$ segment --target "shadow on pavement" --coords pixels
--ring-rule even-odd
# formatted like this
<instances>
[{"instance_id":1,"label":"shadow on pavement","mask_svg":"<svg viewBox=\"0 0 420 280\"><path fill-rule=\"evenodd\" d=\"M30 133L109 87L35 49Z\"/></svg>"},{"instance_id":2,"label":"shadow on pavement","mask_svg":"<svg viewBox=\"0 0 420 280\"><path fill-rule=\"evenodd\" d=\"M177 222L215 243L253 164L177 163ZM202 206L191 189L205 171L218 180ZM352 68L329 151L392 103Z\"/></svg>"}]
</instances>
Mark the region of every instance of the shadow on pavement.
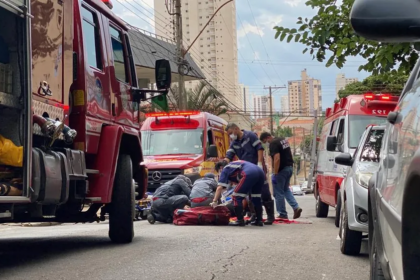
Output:
<instances>
[{"instance_id":1,"label":"shadow on pavement","mask_svg":"<svg viewBox=\"0 0 420 280\"><path fill-rule=\"evenodd\" d=\"M0 256L1 260L0 265L0 271L9 270L14 268L28 265L32 265L43 262L65 257L66 255L74 253L81 253L93 250L107 250L117 248L123 249L127 246L131 245L138 240L135 238L131 244L115 244L110 241L108 237L71 236L73 237L61 237L47 238L43 237L35 238L26 238L6 239L0 240Z\"/></svg>"}]
</instances>

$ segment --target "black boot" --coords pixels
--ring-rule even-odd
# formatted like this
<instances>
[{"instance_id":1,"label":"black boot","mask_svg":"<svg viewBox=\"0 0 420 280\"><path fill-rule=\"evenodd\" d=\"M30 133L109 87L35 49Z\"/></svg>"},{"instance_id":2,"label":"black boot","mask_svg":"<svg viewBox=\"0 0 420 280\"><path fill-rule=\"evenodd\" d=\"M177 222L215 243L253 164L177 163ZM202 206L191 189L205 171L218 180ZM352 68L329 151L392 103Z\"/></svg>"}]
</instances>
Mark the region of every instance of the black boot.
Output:
<instances>
[{"instance_id":1,"label":"black boot","mask_svg":"<svg viewBox=\"0 0 420 280\"><path fill-rule=\"evenodd\" d=\"M256 207L254 203L255 213L256 211L256 217L255 221L250 224L253 226L262 226L264 225L262 217L263 209L262 210L262 205L258 206L257 205Z\"/></svg>"},{"instance_id":2,"label":"black boot","mask_svg":"<svg viewBox=\"0 0 420 280\"><path fill-rule=\"evenodd\" d=\"M243 212L243 208L242 203L238 203L238 204L239 205L234 207L236 215L237 220L234 222L230 222L229 225L232 226L243 226L247 225L245 223Z\"/></svg>"},{"instance_id":3,"label":"black boot","mask_svg":"<svg viewBox=\"0 0 420 280\"><path fill-rule=\"evenodd\" d=\"M266 225L272 225L275 220L274 209L274 201L272 200L270 201L268 201L264 202L264 206L267 214L267 218L265 222L263 223Z\"/></svg>"}]
</instances>

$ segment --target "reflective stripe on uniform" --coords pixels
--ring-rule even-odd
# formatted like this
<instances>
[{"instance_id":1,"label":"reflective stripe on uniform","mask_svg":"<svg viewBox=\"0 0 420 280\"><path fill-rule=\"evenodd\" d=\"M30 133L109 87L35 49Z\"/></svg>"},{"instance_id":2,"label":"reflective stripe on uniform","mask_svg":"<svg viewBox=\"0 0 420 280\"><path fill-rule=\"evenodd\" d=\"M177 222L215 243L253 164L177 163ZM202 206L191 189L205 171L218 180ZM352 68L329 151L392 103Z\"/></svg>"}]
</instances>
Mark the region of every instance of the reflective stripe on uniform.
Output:
<instances>
[{"instance_id":1,"label":"reflective stripe on uniform","mask_svg":"<svg viewBox=\"0 0 420 280\"><path fill-rule=\"evenodd\" d=\"M229 185L230 184L222 183L219 182L218 185L224 187L228 187Z\"/></svg>"},{"instance_id":2,"label":"reflective stripe on uniform","mask_svg":"<svg viewBox=\"0 0 420 280\"><path fill-rule=\"evenodd\" d=\"M268 181L264 181L264 184L268 184Z\"/></svg>"},{"instance_id":3,"label":"reflective stripe on uniform","mask_svg":"<svg viewBox=\"0 0 420 280\"><path fill-rule=\"evenodd\" d=\"M247 194L239 193L234 192L232 195L232 196L245 197L247 196Z\"/></svg>"},{"instance_id":4,"label":"reflective stripe on uniform","mask_svg":"<svg viewBox=\"0 0 420 280\"><path fill-rule=\"evenodd\" d=\"M229 164L225 167L236 168L241 168L241 165L235 164Z\"/></svg>"},{"instance_id":5,"label":"reflective stripe on uniform","mask_svg":"<svg viewBox=\"0 0 420 280\"><path fill-rule=\"evenodd\" d=\"M260 197L263 195L259 194L251 194L251 197Z\"/></svg>"},{"instance_id":6,"label":"reflective stripe on uniform","mask_svg":"<svg viewBox=\"0 0 420 280\"><path fill-rule=\"evenodd\" d=\"M234 149L228 149L227 152L231 152L235 154L236 154Z\"/></svg>"},{"instance_id":7,"label":"reflective stripe on uniform","mask_svg":"<svg viewBox=\"0 0 420 280\"><path fill-rule=\"evenodd\" d=\"M243 140L243 143L241 145L243 148L250 140L250 138L247 138L247 140L246 138L244 142Z\"/></svg>"},{"instance_id":8,"label":"reflective stripe on uniform","mask_svg":"<svg viewBox=\"0 0 420 280\"><path fill-rule=\"evenodd\" d=\"M256 141L251 145L254 147L258 145L258 144L262 142L259 140L258 140Z\"/></svg>"},{"instance_id":9,"label":"reflective stripe on uniform","mask_svg":"<svg viewBox=\"0 0 420 280\"><path fill-rule=\"evenodd\" d=\"M240 147L242 146L233 145L233 148L238 149L242 148Z\"/></svg>"}]
</instances>

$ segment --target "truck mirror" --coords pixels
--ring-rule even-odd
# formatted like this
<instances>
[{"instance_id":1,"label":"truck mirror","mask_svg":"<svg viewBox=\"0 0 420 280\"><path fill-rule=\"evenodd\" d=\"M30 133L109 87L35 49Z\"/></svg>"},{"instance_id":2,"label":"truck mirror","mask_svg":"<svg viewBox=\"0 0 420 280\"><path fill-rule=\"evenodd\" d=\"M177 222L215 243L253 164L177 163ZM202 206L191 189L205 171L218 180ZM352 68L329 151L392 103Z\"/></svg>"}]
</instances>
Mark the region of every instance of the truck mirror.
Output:
<instances>
[{"instance_id":1,"label":"truck mirror","mask_svg":"<svg viewBox=\"0 0 420 280\"><path fill-rule=\"evenodd\" d=\"M348 166L352 166L352 165L354 161L352 157L349 153L343 153L335 157L335 163L339 164L340 165Z\"/></svg>"},{"instance_id":2,"label":"truck mirror","mask_svg":"<svg viewBox=\"0 0 420 280\"><path fill-rule=\"evenodd\" d=\"M407 0L403 1L393 0L356 0L353 5L350 15L351 24L356 33L361 36L370 40L393 43L398 42L416 42L420 37L418 32L418 26L420 26L420 4L418 0Z\"/></svg>"},{"instance_id":3,"label":"truck mirror","mask_svg":"<svg viewBox=\"0 0 420 280\"><path fill-rule=\"evenodd\" d=\"M171 83L171 69L169 61L164 59L160 59L162 60L157 60L155 66L155 75L156 85L158 90L171 88L170 87Z\"/></svg>"},{"instance_id":4,"label":"truck mirror","mask_svg":"<svg viewBox=\"0 0 420 280\"><path fill-rule=\"evenodd\" d=\"M392 169L394 167L395 163L395 159L393 155L388 154L384 159L383 162L384 167L388 169Z\"/></svg>"},{"instance_id":5,"label":"truck mirror","mask_svg":"<svg viewBox=\"0 0 420 280\"><path fill-rule=\"evenodd\" d=\"M207 149L207 157L210 158L217 158L218 156L217 146L215 145L210 145Z\"/></svg>"},{"instance_id":6,"label":"truck mirror","mask_svg":"<svg viewBox=\"0 0 420 280\"><path fill-rule=\"evenodd\" d=\"M327 139L327 145L326 143L327 147L326 146L327 150L327 151L334 152L336 150L337 142L337 137L335 136L328 136Z\"/></svg>"}]
</instances>

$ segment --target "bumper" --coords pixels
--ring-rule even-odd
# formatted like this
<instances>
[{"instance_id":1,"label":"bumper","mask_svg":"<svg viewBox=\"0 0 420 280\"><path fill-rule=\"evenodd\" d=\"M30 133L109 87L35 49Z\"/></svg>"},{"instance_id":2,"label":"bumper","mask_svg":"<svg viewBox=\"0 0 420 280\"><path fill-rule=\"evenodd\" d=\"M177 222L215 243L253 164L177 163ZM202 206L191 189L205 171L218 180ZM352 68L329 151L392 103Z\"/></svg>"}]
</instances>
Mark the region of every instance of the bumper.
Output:
<instances>
[{"instance_id":1,"label":"bumper","mask_svg":"<svg viewBox=\"0 0 420 280\"><path fill-rule=\"evenodd\" d=\"M347 205L348 221L348 225L351 230L368 233L368 221L364 222L360 221L360 214L368 214L368 192L367 188L362 187L353 180L353 185L351 189L346 190Z\"/></svg>"}]
</instances>

